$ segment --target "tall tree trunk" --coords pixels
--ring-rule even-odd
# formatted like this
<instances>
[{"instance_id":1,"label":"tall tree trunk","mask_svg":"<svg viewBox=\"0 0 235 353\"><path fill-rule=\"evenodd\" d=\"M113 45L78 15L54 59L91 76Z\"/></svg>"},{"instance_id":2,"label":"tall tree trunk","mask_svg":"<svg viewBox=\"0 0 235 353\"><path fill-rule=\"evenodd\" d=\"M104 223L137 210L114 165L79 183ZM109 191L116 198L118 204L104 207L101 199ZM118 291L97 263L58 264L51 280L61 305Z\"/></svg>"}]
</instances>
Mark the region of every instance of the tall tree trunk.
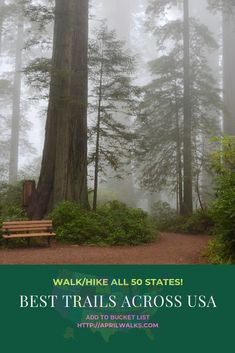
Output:
<instances>
[{"instance_id":1,"label":"tall tree trunk","mask_svg":"<svg viewBox=\"0 0 235 353\"><path fill-rule=\"evenodd\" d=\"M184 150L183 154L184 162L184 199L183 212L186 216L192 214L193 208L192 185L192 130L192 119L191 102L190 65L190 35L189 12L189 0L184 0L184 142Z\"/></svg>"},{"instance_id":2,"label":"tall tree trunk","mask_svg":"<svg viewBox=\"0 0 235 353\"><path fill-rule=\"evenodd\" d=\"M71 171L70 170L69 188L71 193L70 197L74 200L79 202L83 208L89 208L87 184L87 116L88 94L88 14L89 0L73 0L73 9L74 13L73 20L72 55L72 67L71 72L72 74L70 95L71 93L71 127L70 125L71 143L70 154L69 158Z\"/></svg>"},{"instance_id":3,"label":"tall tree trunk","mask_svg":"<svg viewBox=\"0 0 235 353\"><path fill-rule=\"evenodd\" d=\"M44 148L40 176L36 192L33 198L28 211L31 218L42 218L53 206L54 202L58 202L66 196L66 187L67 181L65 176L67 173L66 161L68 153L68 127L66 126L69 122L69 111L71 70L71 9L71 1L64 2L63 0L57 0L55 12L54 37L51 80L48 112L46 124ZM59 153L62 153L60 160Z\"/></svg>"},{"instance_id":4,"label":"tall tree trunk","mask_svg":"<svg viewBox=\"0 0 235 353\"><path fill-rule=\"evenodd\" d=\"M53 55L53 59L49 104L42 164L39 181L36 192L33 196L31 202L28 212L32 218L39 219L52 210L55 205L61 201L70 200L76 201L80 203L82 207L88 207L87 182L87 69L88 25L88 0L56 0Z\"/></svg>"},{"instance_id":5,"label":"tall tree trunk","mask_svg":"<svg viewBox=\"0 0 235 353\"><path fill-rule=\"evenodd\" d=\"M93 210L96 211L97 207L98 188L99 178L99 160L100 142L100 132L101 114L101 107L100 105L98 109L97 126L96 142L95 157L94 178L94 186L93 205Z\"/></svg>"},{"instance_id":6,"label":"tall tree trunk","mask_svg":"<svg viewBox=\"0 0 235 353\"><path fill-rule=\"evenodd\" d=\"M174 91L175 96L176 116L176 145L177 165L178 178L177 195L177 209L182 216L183 212L183 186L182 165L182 150L181 152L182 144L182 139L180 129L180 122L179 109L177 91L177 87L175 84L175 93Z\"/></svg>"},{"instance_id":7,"label":"tall tree trunk","mask_svg":"<svg viewBox=\"0 0 235 353\"><path fill-rule=\"evenodd\" d=\"M224 118L224 134L235 135L235 72L234 68L235 58L235 11L229 14L224 12L223 17L223 72L224 94L225 109Z\"/></svg>"},{"instance_id":8,"label":"tall tree trunk","mask_svg":"<svg viewBox=\"0 0 235 353\"><path fill-rule=\"evenodd\" d=\"M100 74L99 93L98 111L97 120L97 124L96 141L95 158L94 177L94 187L93 206L93 210L96 211L97 207L98 186L99 178L99 162L100 142L100 134L101 116L102 96L103 75L103 45L101 44L102 45L101 54L101 63Z\"/></svg>"},{"instance_id":9,"label":"tall tree trunk","mask_svg":"<svg viewBox=\"0 0 235 353\"><path fill-rule=\"evenodd\" d=\"M21 109L20 105L21 93L21 81L22 59L22 53L24 36L23 19L22 13L19 13L18 18L16 46L15 68L13 88L13 99L12 114L11 133L10 152L9 175L9 183L12 184L17 181L18 167L19 138L20 128L20 121Z\"/></svg>"}]
</instances>

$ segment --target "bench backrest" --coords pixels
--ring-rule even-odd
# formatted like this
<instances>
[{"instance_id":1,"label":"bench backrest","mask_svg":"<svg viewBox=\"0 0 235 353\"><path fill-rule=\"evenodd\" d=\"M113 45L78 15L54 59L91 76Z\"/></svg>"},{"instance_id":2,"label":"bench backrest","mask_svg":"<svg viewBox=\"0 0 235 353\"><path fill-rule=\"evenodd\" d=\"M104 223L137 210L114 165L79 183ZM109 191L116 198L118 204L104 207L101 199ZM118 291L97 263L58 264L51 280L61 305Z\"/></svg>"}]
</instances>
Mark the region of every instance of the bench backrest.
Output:
<instances>
[{"instance_id":1,"label":"bench backrest","mask_svg":"<svg viewBox=\"0 0 235 353\"><path fill-rule=\"evenodd\" d=\"M50 220L43 220L41 221L19 221L3 222L2 229L3 233L6 232L16 233L38 231L36 232L50 231L52 228L52 221Z\"/></svg>"}]
</instances>

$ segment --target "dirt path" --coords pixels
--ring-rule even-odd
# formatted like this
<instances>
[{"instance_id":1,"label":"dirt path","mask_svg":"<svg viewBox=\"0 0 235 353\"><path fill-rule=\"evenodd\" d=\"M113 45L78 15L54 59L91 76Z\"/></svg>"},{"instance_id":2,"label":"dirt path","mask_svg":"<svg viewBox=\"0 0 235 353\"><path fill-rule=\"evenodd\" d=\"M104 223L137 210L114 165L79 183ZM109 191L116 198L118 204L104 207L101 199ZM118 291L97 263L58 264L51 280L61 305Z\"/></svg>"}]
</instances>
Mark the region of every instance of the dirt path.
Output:
<instances>
[{"instance_id":1,"label":"dirt path","mask_svg":"<svg viewBox=\"0 0 235 353\"><path fill-rule=\"evenodd\" d=\"M191 264L206 263L206 260L203 258L202 253L211 237L203 235L187 235L163 233L160 239L154 243L150 244L132 247L128 246L120 247L108 247L86 246L69 245L53 244L51 248L34 247L30 248L0 249L0 264Z\"/></svg>"}]
</instances>

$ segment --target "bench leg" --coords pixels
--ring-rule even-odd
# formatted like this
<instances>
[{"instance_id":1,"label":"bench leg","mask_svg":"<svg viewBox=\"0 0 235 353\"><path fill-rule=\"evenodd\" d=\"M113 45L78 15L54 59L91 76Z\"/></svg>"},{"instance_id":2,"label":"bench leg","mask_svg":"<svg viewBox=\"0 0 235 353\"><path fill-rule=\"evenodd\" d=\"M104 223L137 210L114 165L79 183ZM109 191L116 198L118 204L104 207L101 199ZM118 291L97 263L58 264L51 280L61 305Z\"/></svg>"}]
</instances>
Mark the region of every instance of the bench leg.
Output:
<instances>
[{"instance_id":1,"label":"bench leg","mask_svg":"<svg viewBox=\"0 0 235 353\"><path fill-rule=\"evenodd\" d=\"M48 241L48 247L52 246L51 245L51 237L48 237L47 243Z\"/></svg>"},{"instance_id":2,"label":"bench leg","mask_svg":"<svg viewBox=\"0 0 235 353\"><path fill-rule=\"evenodd\" d=\"M27 244L29 248L30 245L30 239L32 238L28 237L27 240Z\"/></svg>"}]
</instances>

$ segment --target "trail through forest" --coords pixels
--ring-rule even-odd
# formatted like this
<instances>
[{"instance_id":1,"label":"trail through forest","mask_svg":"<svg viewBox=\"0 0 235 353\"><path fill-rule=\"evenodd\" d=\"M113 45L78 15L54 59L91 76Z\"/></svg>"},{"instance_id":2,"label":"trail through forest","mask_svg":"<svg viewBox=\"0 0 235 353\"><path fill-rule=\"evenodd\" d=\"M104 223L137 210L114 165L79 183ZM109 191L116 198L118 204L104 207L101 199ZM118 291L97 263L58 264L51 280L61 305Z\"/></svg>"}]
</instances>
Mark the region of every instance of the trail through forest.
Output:
<instances>
[{"instance_id":1,"label":"trail through forest","mask_svg":"<svg viewBox=\"0 0 235 353\"><path fill-rule=\"evenodd\" d=\"M130 247L130 246L107 247L68 245L64 245L56 243L52 244L51 248L40 247L5 249L0 250L0 263L3 264L200 264L207 263L203 253L211 237L206 235L188 235L180 234L162 233L160 239L151 244Z\"/></svg>"}]
</instances>

